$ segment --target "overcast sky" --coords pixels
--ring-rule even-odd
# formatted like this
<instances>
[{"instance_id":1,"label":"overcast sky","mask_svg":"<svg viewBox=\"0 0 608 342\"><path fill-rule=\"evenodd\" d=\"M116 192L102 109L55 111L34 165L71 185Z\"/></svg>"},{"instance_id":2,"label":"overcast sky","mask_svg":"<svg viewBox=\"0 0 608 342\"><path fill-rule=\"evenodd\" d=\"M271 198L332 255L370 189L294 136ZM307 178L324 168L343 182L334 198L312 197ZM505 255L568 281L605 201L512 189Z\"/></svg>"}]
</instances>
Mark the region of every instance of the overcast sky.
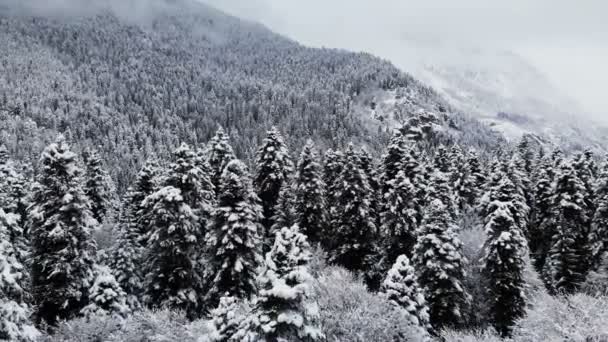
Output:
<instances>
[{"instance_id":1,"label":"overcast sky","mask_svg":"<svg viewBox=\"0 0 608 342\"><path fill-rule=\"evenodd\" d=\"M334 47L367 51L391 60L401 67L407 70L407 62L395 61L395 54L391 50L397 39L417 40L507 50L523 56L548 76L554 84L576 100L597 119L608 122L608 0L514 0L506 1L484 0L246 0L201 0L235 15L261 22L275 31L286 35L307 45Z\"/></svg>"}]
</instances>

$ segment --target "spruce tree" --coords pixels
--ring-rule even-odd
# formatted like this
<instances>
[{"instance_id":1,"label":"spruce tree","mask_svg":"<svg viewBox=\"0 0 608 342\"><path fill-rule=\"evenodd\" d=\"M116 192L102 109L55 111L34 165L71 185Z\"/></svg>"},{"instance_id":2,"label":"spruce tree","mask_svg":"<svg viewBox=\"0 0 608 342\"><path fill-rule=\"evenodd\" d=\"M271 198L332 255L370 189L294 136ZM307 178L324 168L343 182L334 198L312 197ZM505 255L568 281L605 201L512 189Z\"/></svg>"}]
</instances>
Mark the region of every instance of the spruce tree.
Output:
<instances>
[{"instance_id":1,"label":"spruce tree","mask_svg":"<svg viewBox=\"0 0 608 342\"><path fill-rule=\"evenodd\" d=\"M96 246L91 236L92 225L94 221L89 206L89 201L83 191L82 172L76 161L76 155L71 152L61 135L56 142L45 148L40 161L41 169L33 199L31 219L29 224L32 243L32 277L33 297L36 308L35 314L39 323L44 322L54 326L59 320L69 319L77 315L88 302L87 291L90 285L96 253Z\"/></svg>"},{"instance_id":2,"label":"spruce tree","mask_svg":"<svg viewBox=\"0 0 608 342\"><path fill-rule=\"evenodd\" d=\"M39 334L30 320L32 310L29 304L26 284L27 276L27 269L20 261L19 252L11 242L10 232L20 230L17 226L18 215L6 213L0 207L0 340L13 341L36 341Z\"/></svg>"},{"instance_id":3,"label":"spruce tree","mask_svg":"<svg viewBox=\"0 0 608 342\"><path fill-rule=\"evenodd\" d=\"M592 230L590 238L591 248L592 248L593 266L595 269L600 264L602 256L608 251L608 169L604 168L598 178L594 192L597 198L597 208L592 219Z\"/></svg>"},{"instance_id":4,"label":"spruce tree","mask_svg":"<svg viewBox=\"0 0 608 342\"><path fill-rule=\"evenodd\" d=\"M251 317L243 329L237 333L237 336L247 337L243 340L271 342L276 341L315 341L324 340L324 336L318 326L316 310L310 309L313 304L310 300L312 278L307 269L307 265L311 257L309 246L305 236L298 231L298 227L295 225L289 228L283 227L276 235L274 246L266 256L265 269L260 278L260 291Z\"/></svg>"},{"instance_id":5,"label":"spruce tree","mask_svg":"<svg viewBox=\"0 0 608 342\"><path fill-rule=\"evenodd\" d=\"M379 177L378 172L377 174L374 160L366 149L362 148L358 153L359 158L360 162L360 167L366 176L372 192L371 201L371 207L374 214L373 214L376 219L375 225L379 227L379 217L381 193L379 192L381 191Z\"/></svg>"},{"instance_id":6,"label":"spruce tree","mask_svg":"<svg viewBox=\"0 0 608 342\"><path fill-rule=\"evenodd\" d=\"M413 248L416 242L416 230L418 226L417 214L419 209L419 199L417 198L415 188L403 171L400 171L393 180L390 181L390 189L384 197L383 209L380 219L381 224L380 229L383 239L385 260L384 264L390 267L395 261L399 255L405 255L411 259L413 252Z\"/></svg>"},{"instance_id":7,"label":"spruce tree","mask_svg":"<svg viewBox=\"0 0 608 342\"><path fill-rule=\"evenodd\" d=\"M453 163L450 155L445 146L441 145L436 149L434 157L434 165L435 169L447 175L450 174L453 169L452 165Z\"/></svg>"},{"instance_id":8,"label":"spruce tree","mask_svg":"<svg viewBox=\"0 0 608 342\"><path fill-rule=\"evenodd\" d=\"M122 289L126 292L129 308L134 311L139 309L142 304L144 274L142 264L146 258L149 223L146 219L150 216L146 214L142 205L145 198L157 190L159 169L155 160L149 160L140 170L134 183L127 191L124 202L122 211L120 215L116 241L111 250L111 256L108 260L108 265Z\"/></svg>"},{"instance_id":9,"label":"spruce tree","mask_svg":"<svg viewBox=\"0 0 608 342\"><path fill-rule=\"evenodd\" d=\"M313 142L310 139L303 149L297 167L297 171L295 179L295 204L296 222L306 236L311 244L320 243L327 223L327 206L325 190L325 184L322 178L322 170L320 165L317 161L317 155L315 151Z\"/></svg>"},{"instance_id":10,"label":"spruce tree","mask_svg":"<svg viewBox=\"0 0 608 342\"><path fill-rule=\"evenodd\" d=\"M197 228L197 234L199 241L203 241L207 233L208 222L214 205L215 197L214 187L206 171L200 168L197 155L190 148L187 144L183 143L178 147L174 153L174 159L168 168L168 174L164 181L164 186L171 186L179 190L184 202L190 207L194 214L198 217Z\"/></svg>"},{"instance_id":11,"label":"spruce tree","mask_svg":"<svg viewBox=\"0 0 608 342\"><path fill-rule=\"evenodd\" d=\"M591 247L588 240L589 235L587 209L585 199L585 187L570 164L566 163L562 166L561 173L556 183L555 195L553 201L553 214L547 227L552 233L551 244L545 269L545 276L551 291L570 293L576 291L584 280L589 269L591 260Z\"/></svg>"},{"instance_id":12,"label":"spruce tree","mask_svg":"<svg viewBox=\"0 0 608 342\"><path fill-rule=\"evenodd\" d=\"M5 228L9 230L6 233L9 240L15 250L18 261L24 264L29 253L29 245L24 228L25 220L27 216L28 196L25 183L25 178L15 169L14 165L7 155L3 156L0 155L0 208L7 214L15 215L16 219L16 224L9 225ZM2 151L3 145L0 145L0 152Z\"/></svg>"},{"instance_id":13,"label":"spruce tree","mask_svg":"<svg viewBox=\"0 0 608 342\"><path fill-rule=\"evenodd\" d=\"M89 291L89 304L82 309L82 313L85 317L89 318L97 316L110 316L116 318L126 318L130 311L127 301L127 295L120 286L110 270L107 266L97 266L95 269L95 279Z\"/></svg>"},{"instance_id":14,"label":"spruce tree","mask_svg":"<svg viewBox=\"0 0 608 342\"><path fill-rule=\"evenodd\" d=\"M491 300L490 308L494 327L503 337L510 336L514 322L525 314L525 301L524 294L525 286L524 277L526 246L526 241L521 228L512 214L518 210L514 202L520 200L513 184L509 179L505 178L496 190L495 200L490 204L489 213L485 220L485 228L487 239L484 248L484 255L482 259L484 273L488 280L489 286L488 290Z\"/></svg>"},{"instance_id":15,"label":"spruce tree","mask_svg":"<svg viewBox=\"0 0 608 342\"><path fill-rule=\"evenodd\" d=\"M137 240L130 235L125 225L121 223L116 241L111 251L111 256L108 260L108 264L111 268L112 274L121 288L125 291L127 304L132 311L140 309L142 305L142 298L144 290L143 284L144 272L142 272L142 263L145 259L143 254L144 250L138 245Z\"/></svg>"},{"instance_id":16,"label":"spruce tree","mask_svg":"<svg viewBox=\"0 0 608 342\"><path fill-rule=\"evenodd\" d=\"M139 171L134 183L127 191L126 202L121 216L127 226L127 234L143 248L146 248L150 224L144 220L146 216L143 210L142 204L145 198L159 189L160 183L161 170L156 159L149 159Z\"/></svg>"},{"instance_id":17,"label":"spruce tree","mask_svg":"<svg viewBox=\"0 0 608 342\"><path fill-rule=\"evenodd\" d=\"M255 192L246 165L237 159L227 165L222 176L219 192L218 201L208 241L208 252L211 271L209 277L208 292L206 298L207 308L216 307L221 296L231 296L242 299L250 298L257 290L256 280L257 270L263 261L261 254L262 243L261 239L262 229L260 224L262 216L262 210L259 199Z\"/></svg>"},{"instance_id":18,"label":"spruce tree","mask_svg":"<svg viewBox=\"0 0 608 342\"><path fill-rule=\"evenodd\" d=\"M266 235L265 239L272 239L270 228L272 226L274 214L274 209L278 201L280 189L285 182L289 182L293 169L293 165L282 136L276 127L272 127L268 133L257 153L256 160L256 174L254 182L257 192L262 204L264 217L262 223L266 231Z\"/></svg>"},{"instance_id":19,"label":"spruce tree","mask_svg":"<svg viewBox=\"0 0 608 342\"><path fill-rule=\"evenodd\" d=\"M553 180L551 176L553 165L551 160L547 158L540 162L535 175L536 182L534 188L534 201L532 219L529 232L529 246L534 265L537 271L541 274L551 245L551 238L553 234L550 230L551 226L550 221L553 214L553 201L554 191Z\"/></svg>"},{"instance_id":20,"label":"spruce tree","mask_svg":"<svg viewBox=\"0 0 608 342\"><path fill-rule=\"evenodd\" d=\"M459 216L459 212L455 194L453 189L450 185L448 176L444 173L435 171L431 176L429 183L426 190L426 203L430 203L436 199L440 200L445 206L452 220L454 220Z\"/></svg>"},{"instance_id":21,"label":"spruce tree","mask_svg":"<svg viewBox=\"0 0 608 342\"><path fill-rule=\"evenodd\" d=\"M23 226L27 220L28 208L30 204L29 201L29 187L26 179L19 170L18 166L11 160L4 145L0 145L0 208L3 208L6 213L13 213L19 215L18 220L18 225Z\"/></svg>"},{"instance_id":22,"label":"spruce tree","mask_svg":"<svg viewBox=\"0 0 608 342\"><path fill-rule=\"evenodd\" d=\"M198 224L199 220L194 211L186 202L180 189L170 186L166 186L151 194L143 201L142 205L145 209L146 220L150 225L149 229L150 233L148 244L149 252L146 256L145 278L144 285L145 292L144 301L149 308L168 308L184 311L188 317L192 319L198 317L202 312L202 303L201 299L203 276L198 264L197 258L203 243L201 238Z\"/></svg>"},{"instance_id":23,"label":"spruce tree","mask_svg":"<svg viewBox=\"0 0 608 342\"><path fill-rule=\"evenodd\" d=\"M401 309L406 313L407 318L412 324L421 328L423 333L427 333L431 330L429 313L429 309L426 302L423 290L419 285L414 269L410 264L409 257L402 255L397 258L395 263L389 271L386 278L382 284L381 293L392 303Z\"/></svg>"},{"instance_id":24,"label":"spruce tree","mask_svg":"<svg viewBox=\"0 0 608 342\"><path fill-rule=\"evenodd\" d=\"M86 150L83 154L83 159L85 166L85 179L84 190L85 194L90 200L91 211L94 217L99 223L103 223L112 206L111 201L114 189L109 176L103 165L99 154L94 150Z\"/></svg>"},{"instance_id":25,"label":"spruce tree","mask_svg":"<svg viewBox=\"0 0 608 342\"><path fill-rule=\"evenodd\" d=\"M372 191L365 174L360 168L360 162L352 144L350 144L345 154L344 167L336 182L337 186L335 190L336 201L339 205L336 216L332 218L330 233L333 238L332 246L329 250L330 261L353 271L359 271L365 269L366 260L373 251L373 243L376 232L375 220L372 205Z\"/></svg>"},{"instance_id":26,"label":"spruce tree","mask_svg":"<svg viewBox=\"0 0 608 342\"><path fill-rule=\"evenodd\" d=\"M414 266L418 273L418 280L425 293L429 308L430 318L431 323L435 329L462 324L462 314L468 302L469 298L462 283L465 276L464 267L465 259L462 254L462 245L455 232L456 228L446 206L439 199L434 199L427 208L424 221L418 231L418 240L414 250Z\"/></svg>"},{"instance_id":27,"label":"spruce tree","mask_svg":"<svg viewBox=\"0 0 608 342\"><path fill-rule=\"evenodd\" d=\"M344 167L344 154L340 151L334 151L330 149L326 151L324 158L324 165L323 178L326 185L326 200L327 206L328 222L334 222L338 217L338 211L340 206L336 197L337 189L340 185L338 182L339 181L339 177ZM323 242L325 248L329 250L331 247L331 243L332 239L327 235Z\"/></svg>"},{"instance_id":28,"label":"spruce tree","mask_svg":"<svg viewBox=\"0 0 608 342\"><path fill-rule=\"evenodd\" d=\"M593 151L587 150L576 157L572 165L577 174L578 177L582 182L585 188L584 196L587 207L587 214L589 217L593 217L596 207L596 196L594 187L598 171L594 158Z\"/></svg>"},{"instance_id":29,"label":"spruce tree","mask_svg":"<svg viewBox=\"0 0 608 342\"><path fill-rule=\"evenodd\" d=\"M517 151L523 163L523 170L529 175L533 173L534 167L534 153L532 143L532 137L526 133L522 137L517 147Z\"/></svg>"},{"instance_id":30,"label":"spruce tree","mask_svg":"<svg viewBox=\"0 0 608 342\"><path fill-rule=\"evenodd\" d=\"M389 182L394 179L400 170L402 170L407 151L406 141L400 132L396 131L392 137L386 152L382 157L381 167L380 182L382 186L382 197L389 191L390 187Z\"/></svg>"},{"instance_id":31,"label":"spruce tree","mask_svg":"<svg viewBox=\"0 0 608 342\"><path fill-rule=\"evenodd\" d=\"M263 240L264 245L264 249L269 250L274 243L274 237L278 231L279 231L284 227L288 227L296 223L297 219L295 209L295 198L293 185L287 184L284 183L279 193L279 198L274 210L275 214L273 218L273 224L271 227L270 232L271 236Z\"/></svg>"},{"instance_id":32,"label":"spruce tree","mask_svg":"<svg viewBox=\"0 0 608 342\"><path fill-rule=\"evenodd\" d=\"M215 135L208 144L207 153L207 159L210 169L210 177L215 189L219 189L221 177L224 169L228 163L236 158L232 147L229 141L229 137L220 126Z\"/></svg>"},{"instance_id":33,"label":"spruce tree","mask_svg":"<svg viewBox=\"0 0 608 342\"><path fill-rule=\"evenodd\" d=\"M477 190L471 192L471 197L468 202L471 206L475 205L475 201L480 197L482 193L487 180L487 176L483 167L482 166L476 151L471 149L467 162L470 171L469 178L469 185L470 183L472 188Z\"/></svg>"},{"instance_id":34,"label":"spruce tree","mask_svg":"<svg viewBox=\"0 0 608 342\"><path fill-rule=\"evenodd\" d=\"M220 298L218 308L211 310L211 322L214 328L214 330L211 336L211 341L216 342L228 342L235 341L231 338L239 331L240 326L244 319L239 313L239 309L238 300L234 297L225 296Z\"/></svg>"}]
</instances>

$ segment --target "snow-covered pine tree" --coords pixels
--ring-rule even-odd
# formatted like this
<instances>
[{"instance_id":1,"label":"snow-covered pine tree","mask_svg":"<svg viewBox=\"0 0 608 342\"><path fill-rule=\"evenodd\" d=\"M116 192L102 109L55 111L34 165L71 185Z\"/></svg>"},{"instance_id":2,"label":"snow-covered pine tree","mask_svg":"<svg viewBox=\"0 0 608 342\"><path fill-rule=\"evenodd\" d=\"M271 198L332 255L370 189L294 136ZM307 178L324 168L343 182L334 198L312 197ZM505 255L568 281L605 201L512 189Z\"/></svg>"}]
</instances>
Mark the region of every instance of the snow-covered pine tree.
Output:
<instances>
[{"instance_id":1,"label":"snow-covered pine tree","mask_svg":"<svg viewBox=\"0 0 608 342\"><path fill-rule=\"evenodd\" d=\"M84 185L84 190L85 194L90 200L91 211L94 217L100 224L103 223L112 205L111 200L113 196L114 187L108 174L103 165L100 157L96 150L88 149L83 152L83 161L85 166Z\"/></svg>"},{"instance_id":2,"label":"snow-covered pine tree","mask_svg":"<svg viewBox=\"0 0 608 342\"><path fill-rule=\"evenodd\" d=\"M295 208L295 197L293 184L284 183L279 193L279 198L274 210L275 214L273 218L273 224L270 229L271 234L273 236L284 227L288 227L296 223L297 219ZM264 243L269 245L264 247L269 251L274 243L274 237L269 238L265 239Z\"/></svg>"},{"instance_id":3,"label":"snow-covered pine tree","mask_svg":"<svg viewBox=\"0 0 608 342\"><path fill-rule=\"evenodd\" d=\"M11 241L10 232L21 230L16 228L18 216L10 213L5 213L0 207L0 340L7 341L18 341L31 342L36 341L39 334L30 320L31 312L31 308L28 302L28 298L26 285L27 271L25 266L20 262L18 253Z\"/></svg>"},{"instance_id":4,"label":"snow-covered pine tree","mask_svg":"<svg viewBox=\"0 0 608 342\"><path fill-rule=\"evenodd\" d=\"M265 240L272 240L272 236L271 227L273 223L274 210L279 198L279 193L283 184L289 182L293 169L293 164L290 158L289 153L282 136L276 127L272 127L267 133L267 135L257 153L256 160L256 175L254 181L255 186L263 208L264 217L262 223L265 229Z\"/></svg>"},{"instance_id":5,"label":"snow-covered pine tree","mask_svg":"<svg viewBox=\"0 0 608 342\"><path fill-rule=\"evenodd\" d=\"M184 311L188 317L192 319L198 317L202 312L202 302L200 297L203 292L202 285L203 279L197 258L203 243L201 239L198 223L199 219L191 208L186 202L179 189L171 186L166 186L151 194L143 201L142 205L145 209L146 220L150 225L149 229L150 233L145 271L144 289L145 289L144 301L147 306L153 308L161 308L165 307Z\"/></svg>"},{"instance_id":6,"label":"snow-covered pine tree","mask_svg":"<svg viewBox=\"0 0 608 342\"><path fill-rule=\"evenodd\" d=\"M237 298L228 296L220 297L218 308L211 310L211 322L214 328L214 330L211 335L211 341L216 342L230 342L234 341L233 337L239 330L241 323L246 319L239 314L239 307Z\"/></svg>"},{"instance_id":7,"label":"snow-covered pine tree","mask_svg":"<svg viewBox=\"0 0 608 342\"><path fill-rule=\"evenodd\" d=\"M435 171L431 176L429 183L426 189L426 203L431 203L435 199L440 200L445 206L452 220L458 219L459 213L458 206L455 197L456 197L453 189L450 185L448 176L444 172Z\"/></svg>"},{"instance_id":8,"label":"snow-covered pine tree","mask_svg":"<svg viewBox=\"0 0 608 342\"><path fill-rule=\"evenodd\" d=\"M578 177L582 182L585 187L585 192L584 194L588 212L587 213L588 217L593 217L596 207L596 198L594 188L597 176L597 166L594 159L593 151L587 150L583 153L578 155L575 159L572 165L577 174Z\"/></svg>"},{"instance_id":9,"label":"snow-covered pine tree","mask_svg":"<svg viewBox=\"0 0 608 342\"><path fill-rule=\"evenodd\" d=\"M471 191L470 187L467 183L470 172L469 166L466 162L465 156L459 145L453 145L450 149L449 154L451 165L449 173L450 181L456 197L456 202L458 206L459 210L463 210L467 203L467 199L471 197Z\"/></svg>"},{"instance_id":10,"label":"snow-covered pine tree","mask_svg":"<svg viewBox=\"0 0 608 342\"><path fill-rule=\"evenodd\" d=\"M429 181L425 170L425 161L420 151L418 151L413 147L406 150L401 168L410 182L414 187L414 193L417 201L416 214L417 222L420 223L423 218L423 209L425 205L425 200Z\"/></svg>"},{"instance_id":11,"label":"snow-covered pine tree","mask_svg":"<svg viewBox=\"0 0 608 342\"><path fill-rule=\"evenodd\" d=\"M8 151L6 147L3 143L0 143L0 165L4 165L7 164L10 158Z\"/></svg>"},{"instance_id":12,"label":"snow-covered pine tree","mask_svg":"<svg viewBox=\"0 0 608 342\"><path fill-rule=\"evenodd\" d=\"M589 234L589 221L585 198L585 186L579 178L570 163L565 163L561 169L561 174L556 182L555 195L553 201L553 216L550 220L548 229L552 232L551 246L545 268L545 277L551 291L570 293L576 291L584 280L589 269L591 260L591 247L588 240Z\"/></svg>"},{"instance_id":13,"label":"snow-covered pine tree","mask_svg":"<svg viewBox=\"0 0 608 342\"><path fill-rule=\"evenodd\" d=\"M418 282L424 290L429 308L431 323L435 329L462 324L462 313L468 303L469 297L464 288L462 281L465 276L464 265L466 260L462 254L462 245L455 232L456 228L446 206L439 199L434 199L426 209L425 217L418 231L418 239L414 251L414 266L418 274Z\"/></svg>"},{"instance_id":14,"label":"snow-covered pine tree","mask_svg":"<svg viewBox=\"0 0 608 342\"><path fill-rule=\"evenodd\" d=\"M61 135L54 143L45 148L40 161L40 172L33 197L33 206L29 224L32 243L32 285L37 321L55 325L59 320L72 318L78 314L88 301L87 293L95 264L96 245L91 236L91 230L96 223L89 208L89 200L84 193L81 170L77 165L76 156L70 149Z\"/></svg>"},{"instance_id":15,"label":"snow-covered pine tree","mask_svg":"<svg viewBox=\"0 0 608 342\"><path fill-rule=\"evenodd\" d=\"M325 190L325 184L322 177L322 170L320 165L317 161L317 157L313 141L309 140L302 151L298 162L295 180L295 204L296 222L306 236L311 244L315 244L321 242L326 228L327 220L327 206Z\"/></svg>"},{"instance_id":16,"label":"snow-covered pine tree","mask_svg":"<svg viewBox=\"0 0 608 342\"><path fill-rule=\"evenodd\" d=\"M557 147L550 153L550 158L553 164L553 168L554 172L551 176L552 178L556 178L557 174L557 172L561 167L564 162L564 154L562 150L558 147Z\"/></svg>"},{"instance_id":17,"label":"snow-covered pine tree","mask_svg":"<svg viewBox=\"0 0 608 342\"><path fill-rule=\"evenodd\" d=\"M254 190L250 176L245 164L238 160L233 160L225 168L218 193L218 201L208 241L208 253L211 271L209 275L210 283L206 285L209 289L206 296L207 309L217 307L220 296L231 296L242 299L247 299L257 292L256 278L258 267L263 263L261 235L263 231L261 226L262 210L259 199Z\"/></svg>"},{"instance_id":18,"label":"snow-covered pine tree","mask_svg":"<svg viewBox=\"0 0 608 342\"><path fill-rule=\"evenodd\" d=\"M6 227L8 240L12 245L16 251L16 256L19 262L24 264L29 251L29 244L23 226L27 217L28 194L26 190L25 179L21 174L16 171L14 165L7 155L2 156L3 150L5 154L7 149L1 150L4 146L0 144L0 208L7 214L14 214L16 218L16 223Z\"/></svg>"},{"instance_id":19,"label":"snow-covered pine tree","mask_svg":"<svg viewBox=\"0 0 608 342\"><path fill-rule=\"evenodd\" d=\"M534 188L534 201L532 218L533 220L530 226L529 233L529 246L531 255L535 268L540 274L544 267L547 255L551 246L551 238L553 234L550 230L551 225L550 220L552 216L554 189L552 174L553 163L548 156L539 162L535 175L536 182Z\"/></svg>"},{"instance_id":20,"label":"snow-covered pine tree","mask_svg":"<svg viewBox=\"0 0 608 342\"><path fill-rule=\"evenodd\" d=\"M379 208L381 195L380 192L381 191L380 186L379 176L376 171L376 167L375 162L373 158L365 148L361 148L358 154L360 162L360 167L366 176L369 184L372 191L372 195L371 199L372 203L372 208L375 213L375 217L379 220ZM377 221L375 225L379 225L379 221Z\"/></svg>"},{"instance_id":21,"label":"snow-covered pine tree","mask_svg":"<svg viewBox=\"0 0 608 342\"><path fill-rule=\"evenodd\" d=\"M305 236L298 232L299 228L295 225L289 228L284 226L276 235L275 242L270 252L266 255L264 272L260 275L260 289L252 315L237 334L250 341L270 342L281 341L308 342L324 340L324 336L318 326L318 309L314 303L310 301L312 276L308 273L307 265L311 257L308 243Z\"/></svg>"},{"instance_id":22,"label":"snow-covered pine tree","mask_svg":"<svg viewBox=\"0 0 608 342\"><path fill-rule=\"evenodd\" d=\"M18 169L14 162L10 158L4 145L0 145L0 208L3 208L6 213L13 213L19 215L18 224L22 227L27 220L28 208L30 204L29 201L29 187L26 179Z\"/></svg>"},{"instance_id":23,"label":"snow-covered pine tree","mask_svg":"<svg viewBox=\"0 0 608 342\"><path fill-rule=\"evenodd\" d=\"M236 158L235 154L229 140L229 136L225 132L222 127L219 127L215 135L208 144L207 153L207 161L210 167L210 177L215 189L219 189L221 177L224 169L228 163Z\"/></svg>"},{"instance_id":24,"label":"snow-covered pine tree","mask_svg":"<svg viewBox=\"0 0 608 342\"><path fill-rule=\"evenodd\" d=\"M526 174L531 175L535 167L534 152L532 144L532 137L528 134L524 134L521 139L517 146L517 151L522 161L523 169L526 173Z\"/></svg>"},{"instance_id":25,"label":"snow-covered pine tree","mask_svg":"<svg viewBox=\"0 0 608 342\"><path fill-rule=\"evenodd\" d=\"M388 273L386 278L383 282L381 288L381 293L390 301L403 310L409 320L413 325L421 328L426 335L431 330L429 312L424 293L418 282L417 277L408 257L404 255L400 255Z\"/></svg>"},{"instance_id":26,"label":"snow-covered pine tree","mask_svg":"<svg viewBox=\"0 0 608 342\"><path fill-rule=\"evenodd\" d=\"M142 261L146 259L143 254L144 250L139 245L136 239L131 236L125 223L121 221L115 243L111 250L111 256L108 260L108 264L114 277L121 288L125 291L127 304L132 311L140 309L142 305L143 287L143 282Z\"/></svg>"},{"instance_id":27,"label":"snow-covered pine tree","mask_svg":"<svg viewBox=\"0 0 608 342\"><path fill-rule=\"evenodd\" d=\"M383 243L384 265L390 267L401 254L405 255L411 259L413 252L413 248L416 242L416 231L418 224L417 215L420 207L415 188L406 175L404 171L400 171L393 180L389 181L389 191L384 195L383 210L380 215L380 232L382 236Z\"/></svg>"},{"instance_id":28,"label":"snow-covered pine tree","mask_svg":"<svg viewBox=\"0 0 608 342\"><path fill-rule=\"evenodd\" d=\"M122 218L128 226L127 229L128 234L143 248L146 248L149 233L148 230L150 226L145 220L146 214L140 210L143 210L142 204L145 198L159 189L161 170L158 162L154 159L149 159L139 171L134 183L128 190L124 207L122 214Z\"/></svg>"},{"instance_id":29,"label":"snow-covered pine tree","mask_svg":"<svg viewBox=\"0 0 608 342\"><path fill-rule=\"evenodd\" d=\"M608 252L608 168L604 167L599 176L596 182L596 186L594 190L597 199L596 206L596 210L592 219L591 233L590 240L592 250L593 264L593 268L597 268L601 261L602 256Z\"/></svg>"},{"instance_id":30,"label":"snow-covered pine tree","mask_svg":"<svg viewBox=\"0 0 608 342\"><path fill-rule=\"evenodd\" d=\"M445 146L441 145L436 149L434 157L434 166L436 170L443 173L447 175L451 174L453 162L449 153Z\"/></svg>"},{"instance_id":31,"label":"snow-covered pine tree","mask_svg":"<svg viewBox=\"0 0 608 342\"><path fill-rule=\"evenodd\" d=\"M479 159L475 150L470 150L464 164L466 167L466 171L464 174L464 178L461 183L459 189L459 194L462 206L476 207L483 193L487 178L483 169L481 166Z\"/></svg>"},{"instance_id":32,"label":"snow-covered pine tree","mask_svg":"<svg viewBox=\"0 0 608 342\"><path fill-rule=\"evenodd\" d=\"M488 215L485 219L485 229L487 237L484 247L484 254L482 259L483 271L489 281L490 309L494 327L504 337L510 336L514 322L525 314L525 298L524 294L525 286L524 276L525 262L525 255L527 251L526 241L521 228L513 215L518 209L514 202L522 200L511 181L506 176L493 194L494 200L490 203Z\"/></svg>"},{"instance_id":33,"label":"snow-covered pine tree","mask_svg":"<svg viewBox=\"0 0 608 342\"><path fill-rule=\"evenodd\" d=\"M385 153L382 157L382 160L380 168L380 173L381 195L384 196L389 191L390 187L389 182L394 179L399 171L402 170L407 150L406 141L399 131L395 131Z\"/></svg>"},{"instance_id":34,"label":"snow-covered pine tree","mask_svg":"<svg viewBox=\"0 0 608 342\"><path fill-rule=\"evenodd\" d=\"M336 195L336 189L338 186L338 178L342 171L344 166L344 154L340 151L334 151L330 149L324 154L323 178L326 185L326 198L328 218L328 222L331 222L337 218L339 205L338 206ZM331 245L331 240L329 236L326 236L324 240L324 248L329 249Z\"/></svg>"},{"instance_id":35,"label":"snow-covered pine tree","mask_svg":"<svg viewBox=\"0 0 608 342\"><path fill-rule=\"evenodd\" d=\"M157 190L159 170L157 162L149 159L139 172L133 185L128 189L120 216L117 234L117 239L111 250L111 256L108 260L108 265L119 284L127 295L127 303L132 311L138 310L141 306L144 289L143 284L144 273L142 265L146 258L149 223L146 219L150 217L143 210L142 204L145 198Z\"/></svg>"},{"instance_id":36,"label":"snow-covered pine tree","mask_svg":"<svg viewBox=\"0 0 608 342\"><path fill-rule=\"evenodd\" d=\"M215 197L214 187L206 171L200 168L197 155L187 144L183 143L174 152L174 161L169 165L167 175L164 181L164 186L171 186L179 190L185 204L187 204L198 218L197 231L195 233L199 242L202 242L207 234L208 227L208 223L214 205Z\"/></svg>"},{"instance_id":37,"label":"snow-covered pine tree","mask_svg":"<svg viewBox=\"0 0 608 342\"><path fill-rule=\"evenodd\" d=\"M82 309L82 313L85 317L89 318L97 316L110 316L116 318L125 318L131 312L127 303L127 295L121 287L108 267L99 265L95 269L95 279L89 291L89 304Z\"/></svg>"},{"instance_id":38,"label":"snow-covered pine tree","mask_svg":"<svg viewBox=\"0 0 608 342\"><path fill-rule=\"evenodd\" d=\"M376 232L375 219L371 200L372 192L365 173L360 168L360 162L354 147L351 143L345 153L343 169L336 182L335 197L339 205L336 215L332 220L329 234L333 237L332 247L329 251L330 261L353 271L360 271L365 269L366 259L373 250L373 243Z\"/></svg>"}]
</instances>

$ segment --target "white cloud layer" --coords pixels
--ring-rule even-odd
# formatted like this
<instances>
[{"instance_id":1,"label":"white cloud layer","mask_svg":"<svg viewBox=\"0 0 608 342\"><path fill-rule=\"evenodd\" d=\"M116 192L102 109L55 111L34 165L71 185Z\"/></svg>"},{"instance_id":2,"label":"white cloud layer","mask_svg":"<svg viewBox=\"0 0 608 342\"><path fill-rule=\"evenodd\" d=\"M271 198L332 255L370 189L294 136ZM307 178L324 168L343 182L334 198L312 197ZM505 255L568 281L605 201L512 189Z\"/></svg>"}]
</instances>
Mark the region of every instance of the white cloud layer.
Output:
<instances>
[{"instance_id":1,"label":"white cloud layer","mask_svg":"<svg viewBox=\"0 0 608 342\"><path fill-rule=\"evenodd\" d=\"M597 119L608 122L608 98L605 94L608 77L608 0L515 0L507 1L485 0L234 0L201 0L235 15L262 22L274 30L308 45L334 47L367 51L389 59L406 70L408 63L400 45L403 40L424 45L435 45L475 46L512 51L528 59L551 79L556 86L577 100Z\"/></svg>"}]
</instances>

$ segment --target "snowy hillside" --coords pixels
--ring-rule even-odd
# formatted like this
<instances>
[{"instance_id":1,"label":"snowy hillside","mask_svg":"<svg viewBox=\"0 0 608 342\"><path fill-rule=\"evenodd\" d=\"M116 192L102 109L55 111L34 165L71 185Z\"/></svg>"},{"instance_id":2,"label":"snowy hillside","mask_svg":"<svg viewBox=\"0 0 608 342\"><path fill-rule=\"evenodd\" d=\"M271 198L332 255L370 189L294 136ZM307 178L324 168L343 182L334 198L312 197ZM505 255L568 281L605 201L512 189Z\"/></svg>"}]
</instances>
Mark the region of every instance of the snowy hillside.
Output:
<instances>
[{"instance_id":1,"label":"snowy hillside","mask_svg":"<svg viewBox=\"0 0 608 342\"><path fill-rule=\"evenodd\" d=\"M463 112L468 113L489 124L511 140L517 140L525 133L535 134L550 142L569 148L579 149L581 145L590 146L606 146L604 135L594 122L584 118L584 111L580 105L557 87L548 78L525 59L513 53L485 48L469 48L433 40L415 39L407 36L395 50L387 53L396 64L435 90L453 106Z\"/></svg>"}]
</instances>

